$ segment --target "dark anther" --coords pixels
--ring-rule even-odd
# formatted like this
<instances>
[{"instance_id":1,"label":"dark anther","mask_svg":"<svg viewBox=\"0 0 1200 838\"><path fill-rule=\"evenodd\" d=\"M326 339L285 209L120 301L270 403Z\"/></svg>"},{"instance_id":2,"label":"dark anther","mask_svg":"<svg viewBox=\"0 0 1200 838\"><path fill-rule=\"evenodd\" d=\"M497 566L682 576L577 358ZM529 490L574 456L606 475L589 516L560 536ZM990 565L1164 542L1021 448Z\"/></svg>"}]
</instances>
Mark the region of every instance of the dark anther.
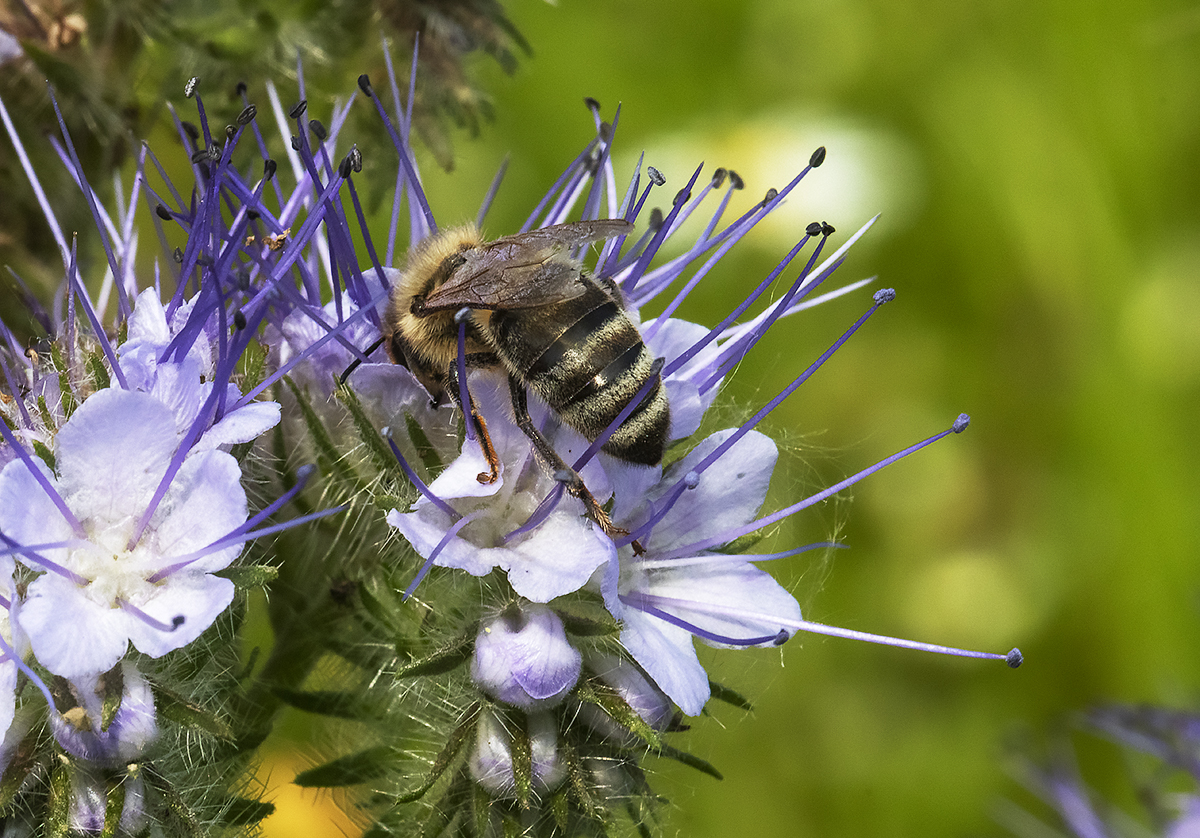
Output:
<instances>
[{"instance_id":1,"label":"dark anther","mask_svg":"<svg viewBox=\"0 0 1200 838\"><path fill-rule=\"evenodd\" d=\"M185 84L184 90L185 98L192 98L198 85L199 81L199 77L191 77Z\"/></svg>"},{"instance_id":2,"label":"dark anther","mask_svg":"<svg viewBox=\"0 0 1200 838\"><path fill-rule=\"evenodd\" d=\"M199 164L211 160L210 149L206 148L202 148L191 155L191 164Z\"/></svg>"},{"instance_id":3,"label":"dark anther","mask_svg":"<svg viewBox=\"0 0 1200 838\"><path fill-rule=\"evenodd\" d=\"M247 325L246 317L242 311L240 309L234 313L233 320L235 328L240 331L245 329Z\"/></svg>"},{"instance_id":4,"label":"dark anther","mask_svg":"<svg viewBox=\"0 0 1200 838\"><path fill-rule=\"evenodd\" d=\"M177 615L172 618L172 630L176 629L183 625L186 621L186 618L182 615Z\"/></svg>"},{"instance_id":5,"label":"dark anther","mask_svg":"<svg viewBox=\"0 0 1200 838\"><path fill-rule=\"evenodd\" d=\"M260 214L257 210L251 209L247 209L246 214L247 218L252 221L260 219Z\"/></svg>"},{"instance_id":6,"label":"dark anther","mask_svg":"<svg viewBox=\"0 0 1200 838\"><path fill-rule=\"evenodd\" d=\"M664 215L660 208L656 207L650 211L649 226L652 231L656 231L660 229L664 220Z\"/></svg>"},{"instance_id":7,"label":"dark anther","mask_svg":"<svg viewBox=\"0 0 1200 838\"><path fill-rule=\"evenodd\" d=\"M300 100L290 109L288 114L290 119L298 119L303 115L307 108L307 100Z\"/></svg>"},{"instance_id":8,"label":"dark anther","mask_svg":"<svg viewBox=\"0 0 1200 838\"><path fill-rule=\"evenodd\" d=\"M740 190L744 188L744 181L734 170L730 170L729 175L732 188L736 190Z\"/></svg>"},{"instance_id":9,"label":"dark anther","mask_svg":"<svg viewBox=\"0 0 1200 838\"><path fill-rule=\"evenodd\" d=\"M235 88L235 95L241 96L245 95L248 89L247 84L243 81L239 81Z\"/></svg>"},{"instance_id":10,"label":"dark anther","mask_svg":"<svg viewBox=\"0 0 1200 838\"><path fill-rule=\"evenodd\" d=\"M1015 669L1019 667L1023 661L1023 656L1018 648L1013 648L1006 656L1006 662L1008 666Z\"/></svg>"},{"instance_id":11,"label":"dark anther","mask_svg":"<svg viewBox=\"0 0 1200 838\"><path fill-rule=\"evenodd\" d=\"M324 142L328 136L328 132L323 124L318 119L312 119L309 123L309 127L312 132L320 142Z\"/></svg>"},{"instance_id":12,"label":"dark anther","mask_svg":"<svg viewBox=\"0 0 1200 838\"><path fill-rule=\"evenodd\" d=\"M607 144L611 143L614 133L612 125L607 122L603 122L600 124L598 134L601 141Z\"/></svg>"},{"instance_id":13,"label":"dark anther","mask_svg":"<svg viewBox=\"0 0 1200 838\"><path fill-rule=\"evenodd\" d=\"M781 646L790 639L791 635L786 629L781 629L777 634L772 641L773 646Z\"/></svg>"},{"instance_id":14,"label":"dark anther","mask_svg":"<svg viewBox=\"0 0 1200 838\"><path fill-rule=\"evenodd\" d=\"M300 139L297 135L292 135L290 142L291 148L295 151L301 151L301 146Z\"/></svg>"},{"instance_id":15,"label":"dark anther","mask_svg":"<svg viewBox=\"0 0 1200 838\"><path fill-rule=\"evenodd\" d=\"M652 166L647 166L647 176L655 186L661 186L665 184L666 179L659 170Z\"/></svg>"},{"instance_id":16,"label":"dark anther","mask_svg":"<svg viewBox=\"0 0 1200 838\"><path fill-rule=\"evenodd\" d=\"M676 193L672 202L672 206L678 205L688 200L691 196L691 192L685 188Z\"/></svg>"},{"instance_id":17,"label":"dark anther","mask_svg":"<svg viewBox=\"0 0 1200 838\"><path fill-rule=\"evenodd\" d=\"M955 420L952 426L952 431L957 434L966 430L970 423L970 416L962 412Z\"/></svg>"},{"instance_id":18,"label":"dark anther","mask_svg":"<svg viewBox=\"0 0 1200 838\"><path fill-rule=\"evenodd\" d=\"M824 162L826 154L826 150L823 145L814 151L810 158L809 165L814 168L819 167Z\"/></svg>"},{"instance_id":19,"label":"dark anther","mask_svg":"<svg viewBox=\"0 0 1200 838\"><path fill-rule=\"evenodd\" d=\"M247 125L255 119L257 112L257 107L253 104L248 105L242 110L237 118L237 123L243 126Z\"/></svg>"},{"instance_id":20,"label":"dark anther","mask_svg":"<svg viewBox=\"0 0 1200 838\"><path fill-rule=\"evenodd\" d=\"M806 234L811 237L816 237L822 233L822 224L818 222L813 222L808 224L805 230Z\"/></svg>"},{"instance_id":21,"label":"dark anther","mask_svg":"<svg viewBox=\"0 0 1200 838\"><path fill-rule=\"evenodd\" d=\"M585 97L583 101L586 107L591 111L598 114L601 109L601 105L598 100L592 97Z\"/></svg>"},{"instance_id":22,"label":"dark anther","mask_svg":"<svg viewBox=\"0 0 1200 838\"><path fill-rule=\"evenodd\" d=\"M778 191L774 188L769 188L764 197L762 204L764 206L768 204L778 196Z\"/></svg>"},{"instance_id":23,"label":"dark anther","mask_svg":"<svg viewBox=\"0 0 1200 838\"><path fill-rule=\"evenodd\" d=\"M712 188L720 188L723 184L727 176L727 170L723 168L719 168L714 171L712 179Z\"/></svg>"},{"instance_id":24,"label":"dark anther","mask_svg":"<svg viewBox=\"0 0 1200 838\"><path fill-rule=\"evenodd\" d=\"M821 222L822 230L821 229L822 235L827 237L831 235L836 231L834 227L827 222Z\"/></svg>"},{"instance_id":25,"label":"dark anther","mask_svg":"<svg viewBox=\"0 0 1200 838\"><path fill-rule=\"evenodd\" d=\"M172 255L175 262L181 264L183 260L184 256L182 249L180 247L176 247L174 250Z\"/></svg>"},{"instance_id":26,"label":"dark anther","mask_svg":"<svg viewBox=\"0 0 1200 838\"><path fill-rule=\"evenodd\" d=\"M237 127L234 125L227 125L224 132L228 140L232 140L236 135L237 131Z\"/></svg>"},{"instance_id":27,"label":"dark anther","mask_svg":"<svg viewBox=\"0 0 1200 838\"><path fill-rule=\"evenodd\" d=\"M197 265L204 267L208 267L214 264L212 257L208 254L203 252L197 253L196 261Z\"/></svg>"},{"instance_id":28,"label":"dark anther","mask_svg":"<svg viewBox=\"0 0 1200 838\"><path fill-rule=\"evenodd\" d=\"M358 77L357 83L362 92L368 96L372 97L374 96L370 81L367 74L363 74Z\"/></svg>"},{"instance_id":29,"label":"dark anther","mask_svg":"<svg viewBox=\"0 0 1200 838\"><path fill-rule=\"evenodd\" d=\"M234 272L234 274L237 290L244 292L248 292L250 288L250 273L244 267ZM238 314L242 313L239 310Z\"/></svg>"},{"instance_id":30,"label":"dark anther","mask_svg":"<svg viewBox=\"0 0 1200 838\"><path fill-rule=\"evenodd\" d=\"M199 128L194 124L188 121L182 121L181 126L192 142L194 143L198 141L200 136Z\"/></svg>"},{"instance_id":31,"label":"dark anther","mask_svg":"<svg viewBox=\"0 0 1200 838\"><path fill-rule=\"evenodd\" d=\"M889 288L885 289L880 289L873 294L873 300L878 306L892 301L895 299L896 293L894 289Z\"/></svg>"},{"instance_id":32,"label":"dark anther","mask_svg":"<svg viewBox=\"0 0 1200 838\"><path fill-rule=\"evenodd\" d=\"M270 158L266 158L264 161L264 179L269 181L275 174L277 169L277 162Z\"/></svg>"},{"instance_id":33,"label":"dark anther","mask_svg":"<svg viewBox=\"0 0 1200 838\"><path fill-rule=\"evenodd\" d=\"M353 146L347 156L351 162L354 172L359 173L362 171L363 163L363 157L361 152L357 146Z\"/></svg>"},{"instance_id":34,"label":"dark anther","mask_svg":"<svg viewBox=\"0 0 1200 838\"><path fill-rule=\"evenodd\" d=\"M173 220L173 217L167 208L161 204L157 204L155 211L159 218L168 221Z\"/></svg>"},{"instance_id":35,"label":"dark anther","mask_svg":"<svg viewBox=\"0 0 1200 838\"><path fill-rule=\"evenodd\" d=\"M348 179L352 172L353 166L349 156L346 156L339 165L338 170L339 176L343 179Z\"/></svg>"}]
</instances>

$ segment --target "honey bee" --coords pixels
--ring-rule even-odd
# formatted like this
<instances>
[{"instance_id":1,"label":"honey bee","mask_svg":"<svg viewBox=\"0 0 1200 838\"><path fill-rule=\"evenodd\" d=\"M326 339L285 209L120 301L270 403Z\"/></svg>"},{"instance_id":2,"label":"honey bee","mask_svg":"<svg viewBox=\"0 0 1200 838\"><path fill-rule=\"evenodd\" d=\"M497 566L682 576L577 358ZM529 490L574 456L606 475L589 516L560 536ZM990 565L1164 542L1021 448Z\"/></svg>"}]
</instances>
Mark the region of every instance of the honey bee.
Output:
<instances>
[{"instance_id":1,"label":"honey bee","mask_svg":"<svg viewBox=\"0 0 1200 838\"><path fill-rule=\"evenodd\" d=\"M425 387L435 402L461 401L458 371L459 321L465 322L465 367L498 369L507 374L516 423L531 441L541 460L572 494L584 501L589 516L611 535L620 533L571 467L567 465L531 421L527 407L527 388L542 398L564 423L595 443L641 391L646 394L601 446L606 453L632 463L654 465L662 460L670 424L669 408L660 373L662 363L653 359L624 308L621 292L611 280L593 277L572 254L577 248L631 232L632 223L616 219L574 222L542 228L488 242L471 226L449 230L425 240L410 251L401 279L392 287L383 339L391 360L407 367ZM495 482L499 464L484 422L468 393L464 409L477 432L490 471L479 475L480 482Z\"/></svg>"}]
</instances>

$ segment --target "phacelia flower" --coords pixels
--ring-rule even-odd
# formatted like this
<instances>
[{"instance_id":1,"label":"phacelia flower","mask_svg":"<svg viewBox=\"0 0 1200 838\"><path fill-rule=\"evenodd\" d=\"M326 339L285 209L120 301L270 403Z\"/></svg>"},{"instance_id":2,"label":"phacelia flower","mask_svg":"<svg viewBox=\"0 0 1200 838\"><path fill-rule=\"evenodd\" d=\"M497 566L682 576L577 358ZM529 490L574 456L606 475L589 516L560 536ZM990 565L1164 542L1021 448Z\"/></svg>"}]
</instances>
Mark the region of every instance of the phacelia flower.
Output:
<instances>
[{"instance_id":1,"label":"phacelia flower","mask_svg":"<svg viewBox=\"0 0 1200 838\"><path fill-rule=\"evenodd\" d=\"M239 468L232 456L216 448L195 453L176 467L178 441L173 411L148 394L108 388L90 396L55 435L55 471L38 459L12 461L0 474L0 528L17 548L20 562L41 574L30 583L16 616L39 661L55 674L72 679L108 671L124 656L128 643L154 658L194 641L233 600L234 583L212 574L230 564L241 551L241 541L220 543L247 522L247 505ZM166 474L177 468L164 494L157 495Z\"/></svg>"}]
</instances>

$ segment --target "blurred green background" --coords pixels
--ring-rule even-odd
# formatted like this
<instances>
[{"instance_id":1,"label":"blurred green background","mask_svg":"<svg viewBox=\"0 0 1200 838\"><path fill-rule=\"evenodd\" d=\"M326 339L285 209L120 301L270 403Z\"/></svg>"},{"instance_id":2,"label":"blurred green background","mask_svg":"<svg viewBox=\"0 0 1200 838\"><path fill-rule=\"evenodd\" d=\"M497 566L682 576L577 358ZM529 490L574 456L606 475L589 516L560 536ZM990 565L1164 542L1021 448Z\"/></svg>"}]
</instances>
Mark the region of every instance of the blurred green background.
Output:
<instances>
[{"instance_id":1,"label":"blurred green background","mask_svg":"<svg viewBox=\"0 0 1200 838\"><path fill-rule=\"evenodd\" d=\"M486 228L493 236L511 232L593 131L582 97L598 98L607 118L622 103L616 150L618 178L627 177L639 151L667 176L669 196L699 162L736 169L747 182L735 212L791 178L818 144L828 146L828 162L802 184L780 219L751 234L702 285L682 314L713 324L759 280L814 219L836 225L835 245L879 211L884 214L834 278L841 283L872 275L899 295L763 426L786 441L769 503L775 509L947 426L961 410L973 415L971 429L882 472L772 536L781 547L836 534L850 548L825 561L799 557L780 567L811 619L858 629L1000 652L1019 645L1027 658L1021 670L819 637L797 637L780 651L701 652L716 677L755 700L753 716L718 706L675 743L715 763L726 775L721 783L664 760L650 763L651 779L668 798L665 833L692 836L949 836L1005 834L1006 800L1028 801L1005 769L1014 742L1040 738L1070 712L1105 700L1195 706L1200 685L1197 535L1200 446L1193 426L1200 398L1200 5L1183 2L936 0L606 2L511 0L505 11L534 49L510 77L484 56L469 59L471 75L493 97L495 118L476 139L455 135L455 171L443 173L423 151L423 176L441 223L469 220L505 153L511 168ZM869 288L778 325L728 383L730 400L757 407L783 387L869 305ZM1084 746L1084 773L1098 788L1132 800L1111 752ZM327 120L329 99L311 93L309 114Z\"/></svg>"},{"instance_id":2,"label":"blurred green background","mask_svg":"<svg viewBox=\"0 0 1200 838\"><path fill-rule=\"evenodd\" d=\"M1021 646L1027 662L1020 670L818 637L797 637L780 652L702 652L720 678L756 700L753 717L718 705L682 742L726 773L719 783L663 761L652 768L672 804L668 831L690 836L949 836L1003 834L1004 799L1026 802L1004 766L1011 741L1048 730L1065 713L1107 700L1195 706L1200 685L1197 541L1200 349L1200 5L1186 2L799 0L561 3L556 7L526 0L506 7L536 52L512 78L481 64L497 115L479 142L459 142L457 172L427 179L442 217L468 216L502 153L512 151L510 173L488 227L496 235L514 227L590 131L583 95L621 112L616 155L621 177L640 151L679 186L699 161L737 169L748 182L741 208L788 180L818 144L828 146L828 163L800 186L785 225L757 231L702 285L686 315L711 324L774 265L808 220L826 219L847 235L878 211L885 213L838 273L843 282L873 275L899 295L768 421L794 443L773 483L776 507L947 426L960 410L974 417L970 430L858 484L847 502L818 511L779 538L787 543L837 530L848 547L824 566L793 558L789 572L808 618L854 628L996 651ZM866 290L778 326L733 377L727 392L758 406L784 386L870 303ZM1084 774L1100 789L1120 794L1119 763L1103 750L1084 747Z\"/></svg>"}]
</instances>

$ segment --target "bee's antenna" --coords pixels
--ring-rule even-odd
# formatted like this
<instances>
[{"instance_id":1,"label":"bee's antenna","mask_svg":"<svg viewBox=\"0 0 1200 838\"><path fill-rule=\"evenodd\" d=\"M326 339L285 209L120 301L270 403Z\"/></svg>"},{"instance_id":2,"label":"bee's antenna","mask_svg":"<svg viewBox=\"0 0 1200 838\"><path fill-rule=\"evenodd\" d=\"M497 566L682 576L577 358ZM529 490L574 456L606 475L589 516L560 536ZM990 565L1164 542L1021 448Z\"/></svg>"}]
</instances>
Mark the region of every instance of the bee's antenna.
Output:
<instances>
[{"instance_id":1,"label":"bee's antenna","mask_svg":"<svg viewBox=\"0 0 1200 838\"><path fill-rule=\"evenodd\" d=\"M363 357L357 358L351 363L341 375L338 380L339 387L344 385L351 374L355 370L360 366L366 356L367 357L379 348L384 343L385 337L381 336L363 352Z\"/></svg>"}]
</instances>

